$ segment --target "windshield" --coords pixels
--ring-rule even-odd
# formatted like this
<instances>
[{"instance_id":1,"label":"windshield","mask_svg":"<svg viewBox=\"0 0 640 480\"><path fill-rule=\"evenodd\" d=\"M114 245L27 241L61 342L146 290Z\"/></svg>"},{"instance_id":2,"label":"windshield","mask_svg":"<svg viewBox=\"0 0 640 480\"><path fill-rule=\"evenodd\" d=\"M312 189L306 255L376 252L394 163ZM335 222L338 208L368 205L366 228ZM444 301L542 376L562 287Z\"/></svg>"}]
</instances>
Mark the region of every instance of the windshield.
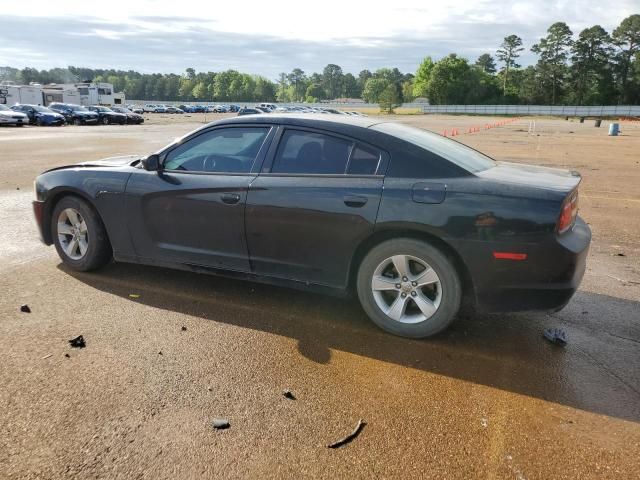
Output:
<instances>
[{"instance_id":1,"label":"windshield","mask_svg":"<svg viewBox=\"0 0 640 480\"><path fill-rule=\"evenodd\" d=\"M112 110L106 107L96 107L97 110L103 112L108 112Z\"/></svg>"},{"instance_id":2,"label":"windshield","mask_svg":"<svg viewBox=\"0 0 640 480\"><path fill-rule=\"evenodd\" d=\"M88 111L85 107L81 106L74 106L72 105L68 107L73 111Z\"/></svg>"},{"instance_id":3,"label":"windshield","mask_svg":"<svg viewBox=\"0 0 640 480\"><path fill-rule=\"evenodd\" d=\"M486 170L495 166L495 161L489 157L456 141L431 132L408 126L396 123L382 123L371 126L372 129L391 135L418 146L435 154L451 162L472 173Z\"/></svg>"},{"instance_id":4,"label":"windshield","mask_svg":"<svg viewBox=\"0 0 640 480\"><path fill-rule=\"evenodd\" d=\"M54 112L48 108L40 106L32 106L33 110L43 113L56 113Z\"/></svg>"}]
</instances>

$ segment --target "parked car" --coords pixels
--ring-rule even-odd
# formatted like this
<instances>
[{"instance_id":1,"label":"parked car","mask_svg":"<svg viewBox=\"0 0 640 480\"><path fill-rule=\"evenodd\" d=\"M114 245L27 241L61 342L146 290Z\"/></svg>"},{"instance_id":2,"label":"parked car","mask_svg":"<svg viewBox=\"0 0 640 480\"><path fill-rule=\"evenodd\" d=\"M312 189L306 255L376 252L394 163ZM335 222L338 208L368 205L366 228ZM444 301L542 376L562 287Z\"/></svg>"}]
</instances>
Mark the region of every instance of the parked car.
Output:
<instances>
[{"instance_id":1,"label":"parked car","mask_svg":"<svg viewBox=\"0 0 640 480\"><path fill-rule=\"evenodd\" d=\"M255 106L254 109L258 110L263 113L271 113L271 110L269 108L260 106Z\"/></svg>"},{"instance_id":2,"label":"parked car","mask_svg":"<svg viewBox=\"0 0 640 480\"><path fill-rule=\"evenodd\" d=\"M193 112L196 113L204 113L209 111L207 106L203 105L194 105L193 108L194 108Z\"/></svg>"},{"instance_id":3,"label":"parked car","mask_svg":"<svg viewBox=\"0 0 640 480\"><path fill-rule=\"evenodd\" d=\"M40 126L61 126L65 124L65 120L64 116L46 107L38 105L19 104L11 107L12 110L23 113L28 116L30 124L34 124Z\"/></svg>"},{"instance_id":4,"label":"parked car","mask_svg":"<svg viewBox=\"0 0 640 480\"><path fill-rule=\"evenodd\" d=\"M0 103L0 125L13 125L21 127L29 124L29 119L27 115L23 113L14 111L5 105Z\"/></svg>"},{"instance_id":5,"label":"parked car","mask_svg":"<svg viewBox=\"0 0 640 480\"><path fill-rule=\"evenodd\" d=\"M114 112L119 113L126 115L126 124L140 124L144 123L144 118L143 116L128 109L123 107L115 107L111 107Z\"/></svg>"},{"instance_id":6,"label":"parked car","mask_svg":"<svg viewBox=\"0 0 640 480\"><path fill-rule=\"evenodd\" d=\"M89 110L83 106L73 104L57 103L53 103L48 106L48 108L64 116L66 123L77 125L93 125L98 123L98 114Z\"/></svg>"},{"instance_id":7,"label":"parked car","mask_svg":"<svg viewBox=\"0 0 640 480\"><path fill-rule=\"evenodd\" d=\"M143 114L144 112L144 108L136 105L126 105L125 108L126 108L130 111L137 114Z\"/></svg>"},{"instance_id":8,"label":"parked car","mask_svg":"<svg viewBox=\"0 0 640 480\"><path fill-rule=\"evenodd\" d=\"M167 106L165 110L165 113L174 114L183 114L185 113L182 109L175 107L171 106Z\"/></svg>"},{"instance_id":9,"label":"parked car","mask_svg":"<svg viewBox=\"0 0 640 480\"><path fill-rule=\"evenodd\" d=\"M127 123L127 115L125 114L113 111L111 108L103 106L90 106L86 109L97 113L99 117L98 121L104 125L117 124L123 125Z\"/></svg>"},{"instance_id":10,"label":"parked car","mask_svg":"<svg viewBox=\"0 0 640 480\"><path fill-rule=\"evenodd\" d=\"M157 106L154 104L145 104L143 108L143 112L146 113L154 113Z\"/></svg>"},{"instance_id":11,"label":"parked car","mask_svg":"<svg viewBox=\"0 0 640 480\"><path fill-rule=\"evenodd\" d=\"M274 111L277 107L277 105L272 103L261 103L256 107L264 108L268 109L270 111Z\"/></svg>"},{"instance_id":12,"label":"parked car","mask_svg":"<svg viewBox=\"0 0 640 480\"><path fill-rule=\"evenodd\" d=\"M226 106L222 105L216 105L212 107L210 111L214 112L215 113L226 113L228 110Z\"/></svg>"},{"instance_id":13,"label":"parked car","mask_svg":"<svg viewBox=\"0 0 640 480\"><path fill-rule=\"evenodd\" d=\"M48 245L54 244L62 261L70 268L81 271L97 269L115 257L115 261L152 264L207 273L213 273L340 294L354 291L371 320L386 331L409 337L427 337L444 329L453 321L464 297L484 311L559 310L571 299L583 277L591 236L590 228L577 214L580 177L576 172L495 161L477 151L439 135L392 122L334 115L285 115L271 114L228 118L203 126L148 157L121 157L52 169L36 178L34 210L42 239Z\"/></svg>"},{"instance_id":14,"label":"parked car","mask_svg":"<svg viewBox=\"0 0 640 480\"><path fill-rule=\"evenodd\" d=\"M262 111L255 108L248 108L244 107L239 110L238 115L239 116L249 115L254 114L260 114L264 113Z\"/></svg>"},{"instance_id":15,"label":"parked car","mask_svg":"<svg viewBox=\"0 0 640 480\"><path fill-rule=\"evenodd\" d=\"M228 111L234 113L239 112L240 108L240 106L233 104L228 106Z\"/></svg>"},{"instance_id":16,"label":"parked car","mask_svg":"<svg viewBox=\"0 0 640 480\"><path fill-rule=\"evenodd\" d=\"M179 105L178 108L182 110L185 113L195 113L196 109L195 106L191 105Z\"/></svg>"},{"instance_id":17,"label":"parked car","mask_svg":"<svg viewBox=\"0 0 640 480\"><path fill-rule=\"evenodd\" d=\"M158 104L155 106L154 113L166 113L167 109L167 106L163 104Z\"/></svg>"}]
</instances>

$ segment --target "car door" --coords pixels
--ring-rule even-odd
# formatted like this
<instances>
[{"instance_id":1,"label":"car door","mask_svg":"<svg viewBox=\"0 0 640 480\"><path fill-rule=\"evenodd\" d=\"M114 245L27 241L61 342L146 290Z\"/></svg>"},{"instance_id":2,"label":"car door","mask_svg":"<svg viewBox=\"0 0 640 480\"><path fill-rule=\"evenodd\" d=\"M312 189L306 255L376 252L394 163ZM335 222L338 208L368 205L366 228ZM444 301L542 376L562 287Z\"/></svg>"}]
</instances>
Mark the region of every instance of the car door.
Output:
<instances>
[{"instance_id":1,"label":"car door","mask_svg":"<svg viewBox=\"0 0 640 480\"><path fill-rule=\"evenodd\" d=\"M126 184L128 225L137 256L144 261L173 262L242 271L250 271L245 235L244 218L246 197L249 184L256 175L270 139L271 126L219 126L202 131L160 153L161 170L157 172L138 169Z\"/></svg>"},{"instance_id":2,"label":"car door","mask_svg":"<svg viewBox=\"0 0 640 480\"><path fill-rule=\"evenodd\" d=\"M247 239L252 267L257 274L266 275L341 288L346 285L349 263L357 245L373 232L382 190L384 166L387 160L385 153L373 147L342 136L317 130L287 127L282 127L272 145L263 170L250 186L247 201L246 217Z\"/></svg>"}]
</instances>

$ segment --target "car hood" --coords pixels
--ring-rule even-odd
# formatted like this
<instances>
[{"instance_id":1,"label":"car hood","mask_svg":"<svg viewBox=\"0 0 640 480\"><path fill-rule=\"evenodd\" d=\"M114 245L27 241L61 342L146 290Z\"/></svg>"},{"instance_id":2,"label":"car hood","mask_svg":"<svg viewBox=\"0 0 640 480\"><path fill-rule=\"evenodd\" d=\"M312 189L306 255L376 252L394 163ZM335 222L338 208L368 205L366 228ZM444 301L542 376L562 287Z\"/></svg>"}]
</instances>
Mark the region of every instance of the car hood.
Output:
<instances>
[{"instance_id":1,"label":"car hood","mask_svg":"<svg viewBox=\"0 0 640 480\"><path fill-rule=\"evenodd\" d=\"M21 112L13 111L14 110L6 111L2 110L1 112L0 110L0 115L5 116L12 117L10 118L23 117L27 118L27 115Z\"/></svg>"},{"instance_id":2,"label":"car hood","mask_svg":"<svg viewBox=\"0 0 640 480\"><path fill-rule=\"evenodd\" d=\"M479 172L475 173L476 176L488 180L499 182L549 190L562 193L567 193L573 190L581 181L581 177L579 172L553 168L506 162L497 162L495 167Z\"/></svg>"},{"instance_id":3,"label":"car hood","mask_svg":"<svg viewBox=\"0 0 640 480\"><path fill-rule=\"evenodd\" d=\"M90 167L94 166L105 167L117 167L124 166L128 165L141 158L141 155L128 155L122 156L110 157L102 159L89 161L80 163L72 166L77 166Z\"/></svg>"}]
</instances>

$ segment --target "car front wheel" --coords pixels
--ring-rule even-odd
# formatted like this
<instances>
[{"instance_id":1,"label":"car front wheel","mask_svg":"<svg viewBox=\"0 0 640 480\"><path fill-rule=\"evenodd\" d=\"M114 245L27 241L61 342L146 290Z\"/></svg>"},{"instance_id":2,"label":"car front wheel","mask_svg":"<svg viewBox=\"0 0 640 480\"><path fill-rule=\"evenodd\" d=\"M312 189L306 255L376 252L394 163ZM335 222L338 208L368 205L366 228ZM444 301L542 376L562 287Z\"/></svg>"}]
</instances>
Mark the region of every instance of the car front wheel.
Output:
<instances>
[{"instance_id":1,"label":"car front wheel","mask_svg":"<svg viewBox=\"0 0 640 480\"><path fill-rule=\"evenodd\" d=\"M460 307L462 292L461 282L453 264L442 252L428 243L408 238L400 238L386 241L376 246L367 253L360 265L357 278L357 288L358 296L363 308L373 322L386 331L403 337L420 338L431 336L447 328L453 321Z\"/></svg>"},{"instance_id":2,"label":"car front wheel","mask_svg":"<svg viewBox=\"0 0 640 480\"><path fill-rule=\"evenodd\" d=\"M103 117L102 122L105 125L109 125L110 123L110 121L108 117Z\"/></svg>"},{"instance_id":3,"label":"car front wheel","mask_svg":"<svg viewBox=\"0 0 640 480\"><path fill-rule=\"evenodd\" d=\"M110 261L112 252L105 228L99 216L88 203L80 198L70 196L62 199L57 203L53 211L51 222L52 236L57 251L63 262L74 270L85 271L97 269Z\"/></svg>"}]
</instances>

